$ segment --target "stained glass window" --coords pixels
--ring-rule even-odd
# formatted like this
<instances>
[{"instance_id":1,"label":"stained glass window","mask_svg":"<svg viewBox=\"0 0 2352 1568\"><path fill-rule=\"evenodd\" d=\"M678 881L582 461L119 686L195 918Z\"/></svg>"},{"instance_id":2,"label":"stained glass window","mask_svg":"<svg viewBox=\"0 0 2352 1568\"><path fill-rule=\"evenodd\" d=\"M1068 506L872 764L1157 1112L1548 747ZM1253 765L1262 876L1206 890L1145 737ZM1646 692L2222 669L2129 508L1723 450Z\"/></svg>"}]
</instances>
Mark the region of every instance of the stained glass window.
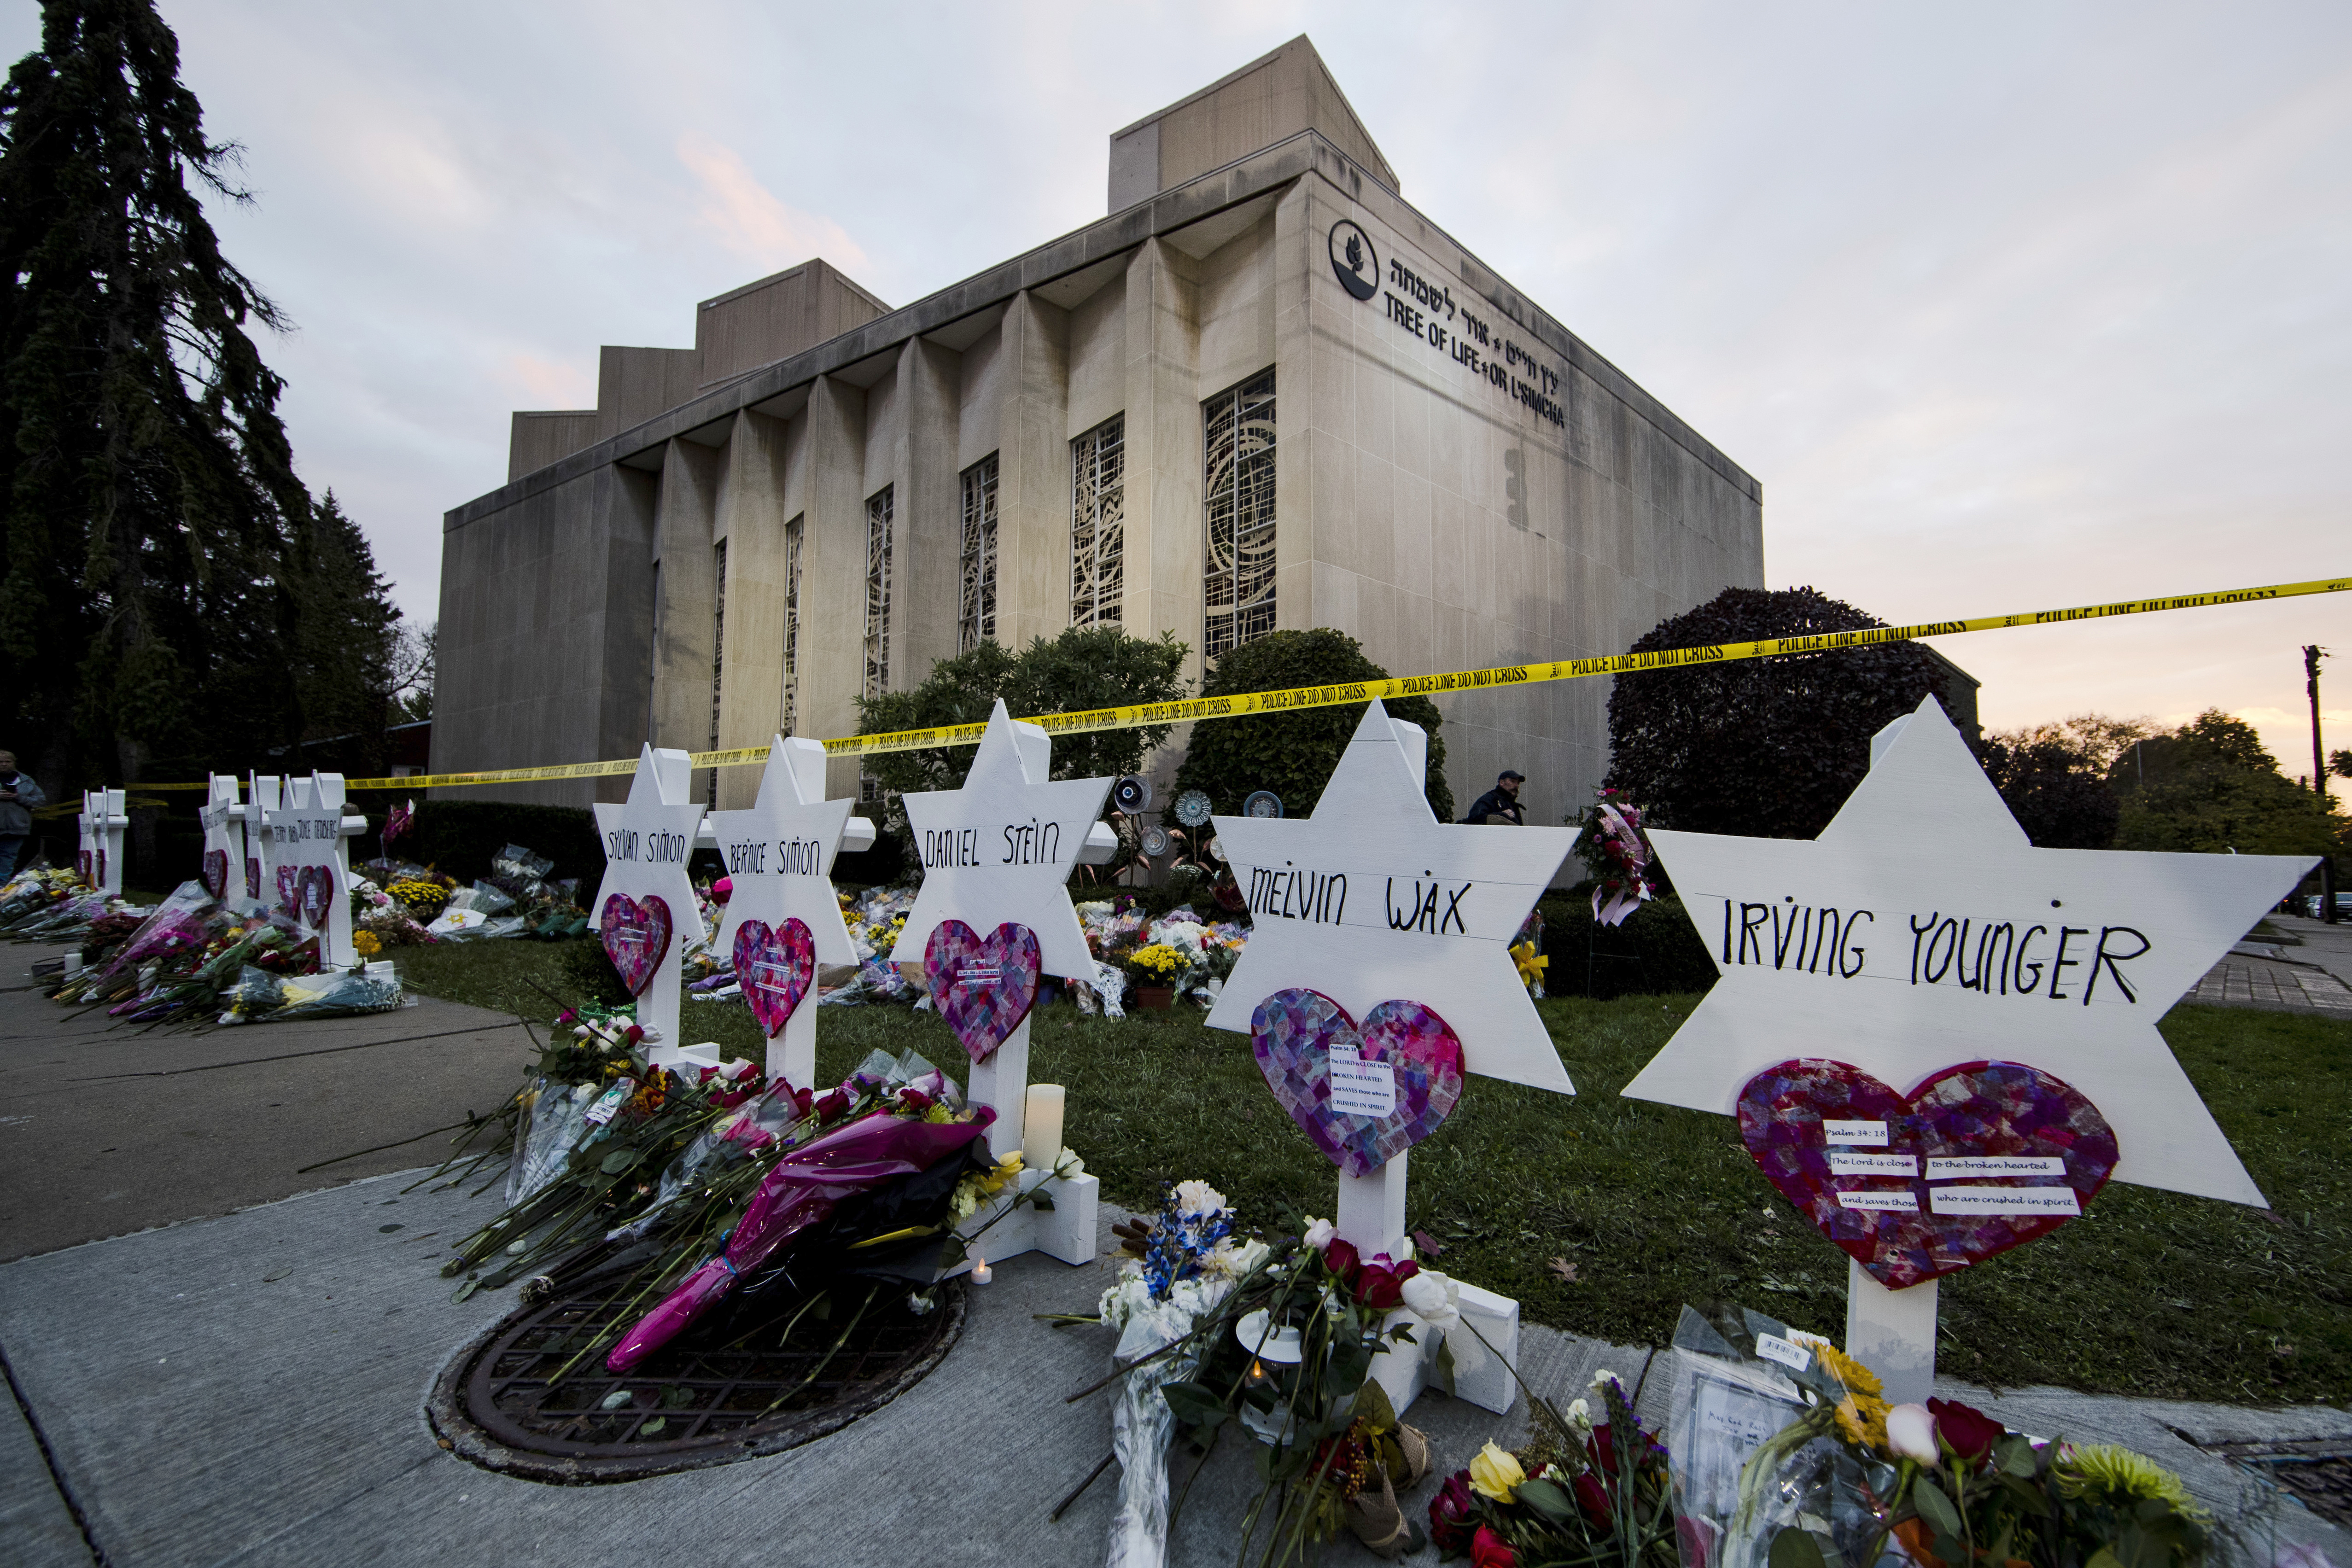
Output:
<instances>
[{"instance_id":1,"label":"stained glass window","mask_svg":"<svg viewBox=\"0 0 2352 1568\"><path fill-rule=\"evenodd\" d=\"M983 641L992 640L996 635L998 503L998 455L993 453L961 475L962 528L960 559L961 589L958 641L958 653L969 652Z\"/></svg>"},{"instance_id":2,"label":"stained glass window","mask_svg":"<svg viewBox=\"0 0 2352 1568\"><path fill-rule=\"evenodd\" d=\"M1071 623L1076 627L1122 620L1123 569L1124 422L1122 413L1073 441L1074 505L1072 535Z\"/></svg>"},{"instance_id":3,"label":"stained glass window","mask_svg":"<svg viewBox=\"0 0 2352 1568\"><path fill-rule=\"evenodd\" d=\"M782 660L783 683L782 716L782 732L788 736L795 734L797 687L797 638L804 517L795 517L786 525Z\"/></svg>"},{"instance_id":4,"label":"stained glass window","mask_svg":"<svg viewBox=\"0 0 2352 1568\"><path fill-rule=\"evenodd\" d=\"M1209 659L1276 630L1276 376L1272 370L1204 402L1204 487L1208 522L1203 653Z\"/></svg>"}]
</instances>

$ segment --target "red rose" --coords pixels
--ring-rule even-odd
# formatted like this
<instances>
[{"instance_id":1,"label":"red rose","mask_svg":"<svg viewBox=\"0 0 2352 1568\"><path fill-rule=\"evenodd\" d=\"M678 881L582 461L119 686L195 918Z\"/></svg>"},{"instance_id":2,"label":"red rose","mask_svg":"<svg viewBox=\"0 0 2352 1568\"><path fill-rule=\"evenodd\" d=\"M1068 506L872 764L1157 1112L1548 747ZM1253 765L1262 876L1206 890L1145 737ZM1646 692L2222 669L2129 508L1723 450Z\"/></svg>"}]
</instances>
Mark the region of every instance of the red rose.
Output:
<instances>
[{"instance_id":1,"label":"red rose","mask_svg":"<svg viewBox=\"0 0 2352 1568\"><path fill-rule=\"evenodd\" d=\"M1611 1424L1603 1423L1593 1428L1589 1444L1597 1468L1613 1481L1617 1474L1617 1466L1613 1449L1613 1439Z\"/></svg>"},{"instance_id":2,"label":"red rose","mask_svg":"<svg viewBox=\"0 0 2352 1568\"><path fill-rule=\"evenodd\" d=\"M1613 1523L1613 1512L1608 1492L1591 1471L1588 1470L1576 1477L1572 1489L1584 1513L1596 1526L1606 1529Z\"/></svg>"},{"instance_id":3,"label":"red rose","mask_svg":"<svg viewBox=\"0 0 2352 1568\"><path fill-rule=\"evenodd\" d=\"M810 1113L814 1103L813 1090L803 1088L795 1090L788 1088L786 1092L792 1096L800 1115L805 1117Z\"/></svg>"},{"instance_id":4,"label":"red rose","mask_svg":"<svg viewBox=\"0 0 2352 1568\"><path fill-rule=\"evenodd\" d=\"M1360 1256L1357 1249L1344 1239L1335 1238L1325 1248L1324 1260L1330 1271L1344 1281L1351 1280L1360 1264Z\"/></svg>"},{"instance_id":5,"label":"red rose","mask_svg":"<svg viewBox=\"0 0 2352 1568\"><path fill-rule=\"evenodd\" d=\"M915 1089L908 1088L901 1091L898 1101L900 1110L920 1114L928 1110L933 1103L931 1097Z\"/></svg>"},{"instance_id":6,"label":"red rose","mask_svg":"<svg viewBox=\"0 0 2352 1568\"><path fill-rule=\"evenodd\" d=\"M1480 1525L1473 1537L1470 1552L1473 1568L1515 1568L1516 1557L1509 1546L1489 1526Z\"/></svg>"},{"instance_id":7,"label":"red rose","mask_svg":"<svg viewBox=\"0 0 2352 1568\"><path fill-rule=\"evenodd\" d=\"M1926 1405L1934 1416L1937 1433L1941 1441L1961 1458L1972 1463L1984 1458L1994 1440L2004 1435L2007 1428L2000 1422L1979 1411L1957 1402L1930 1398Z\"/></svg>"},{"instance_id":8,"label":"red rose","mask_svg":"<svg viewBox=\"0 0 2352 1568\"><path fill-rule=\"evenodd\" d=\"M1354 1290L1363 1304L1373 1309L1384 1311L1402 1304L1402 1283L1420 1271L1418 1264L1411 1260L1391 1266L1372 1264L1361 1266Z\"/></svg>"},{"instance_id":9,"label":"red rose","mask_svg":"<svg viewBox=\"0 0 2352 1568\"><path fill-rule=\"evenodd\" d=\"M1467 1544L1474 1506L1467 1469L1456 1473L1446 1480L1429 1504L1430 1539L1444 1554L1459 1553Z\"/></svg>"},{"instance_id":10,"label":"red rose","mask_svg":"<svg viewBox=\"0 0 2352 1568\"><path fill-rule=\"evenodd\" d=\"M814 1103L814 1111L822 1124L829 1124L838 1119L849 1106L849 1097L840 1090L835 1090Z\"/></svg>"}]
</instances>

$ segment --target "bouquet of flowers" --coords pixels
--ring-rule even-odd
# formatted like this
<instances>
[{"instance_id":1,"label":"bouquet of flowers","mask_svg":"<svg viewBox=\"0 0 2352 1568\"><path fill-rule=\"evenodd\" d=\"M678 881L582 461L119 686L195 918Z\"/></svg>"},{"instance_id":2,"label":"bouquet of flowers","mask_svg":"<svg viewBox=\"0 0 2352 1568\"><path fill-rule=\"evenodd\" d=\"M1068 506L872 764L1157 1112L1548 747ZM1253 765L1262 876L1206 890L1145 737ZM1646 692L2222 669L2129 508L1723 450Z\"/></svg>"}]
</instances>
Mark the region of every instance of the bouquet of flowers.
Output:
<instances>
[{"instance_id":1,"label":"bouquet of flowers","mask_svg":"<svg viewBox=\"0 0 2352 1568\"><path fill-rule=\"evenodd\" d=\"M1467 1555L1475 1568L1515 1568L1515 1564L1621 1564L1622 1568L1678 1568L1666 1451L1634 1416L1629 1397L1614 1374L1602 1370L1593 1378L1590 1394L1600 1403L1601 1418L1596 1423L1589 1400L1580 1397L1563 1413L1529 1393L1537 1434L1528 1447L1514 1452L1489 1441L1468 1468L1449 1478L1429 1506L1430 1535L1445 1561Z\"/></svg>"},{"instance_id":2,"label":"bouquet of flowers","mask_svg":"<svg viewBox=\"0 0 2352 1568\"><path fill-rule=\"evenodd\" d=\"M1394 1486L1413 1481L1428 1466L1426 1442L1399 1422L1371 1375L1377 1354L1424 1355L1416 1330L1438 1337L1440 1366L1454 1354L1480 1354L1454 1339L1465 1331L1448 1280L1409 1260L1363 1257L1326 1221L1308 1220L1300 1235L1233 1242L1221 1196L1197 1183L1176 1187L1150 1228L1124 1234L1135 1257L1094 1317L1057 1319L1119 1327L1118 1370L1096 1387L1123 1383L1118 1457L1131 1467L1112 1542L1112 1563L1156 1565L1163 1552L1168 1522L1184 1499L1165 1507L1165 1471L1155 1451L1171 1434L1207 1452L1232 1429L1265 1447L1258 1467L1266 1482L1244 1520L1244 1559L1265 1530L1260 1565L1290 1564L1345 1527L1389 1555L1421 1544L1393 1503Z\"/></svg>"},{"instance_id":3,"label":"bouquet of flowers","mask_svg":"<svg viewBox=\"0 0 2352 1568\"><path fill-rule=\"evenodd\" d=\"M2171 1472L2120 1447L2032 1438L1956 1400L1889 1406L1876 1375L1825 1341L1751 1312L1717 1333L1687 1307L1675 1338L1677 1426L1685 1432L1674 1465L1682 1560L1686 1568L1811 1568L1836 1562L1874 1563L1891 1552L1924 1568L2008 1563L2196 1568L2212 1543L2211 1519ZM1753 1355L1769 1335L1778 1341L1771 1365Z\"/></svg>"},{"instance_id":4,"label":"bouquet of flowers","mask_svg":"<svg viewBox=\"0 0 2352 1568\"><path fill-rule=\"evenodd\" d=\"M1597 789L1596 804L1581 816L1581 831L1574 847L1594 878L1592 910L1596 922L1617 926L1657 892L1654 852L1643 830L1643 812L1616 789Z\"/></svg>"}]
</instances>

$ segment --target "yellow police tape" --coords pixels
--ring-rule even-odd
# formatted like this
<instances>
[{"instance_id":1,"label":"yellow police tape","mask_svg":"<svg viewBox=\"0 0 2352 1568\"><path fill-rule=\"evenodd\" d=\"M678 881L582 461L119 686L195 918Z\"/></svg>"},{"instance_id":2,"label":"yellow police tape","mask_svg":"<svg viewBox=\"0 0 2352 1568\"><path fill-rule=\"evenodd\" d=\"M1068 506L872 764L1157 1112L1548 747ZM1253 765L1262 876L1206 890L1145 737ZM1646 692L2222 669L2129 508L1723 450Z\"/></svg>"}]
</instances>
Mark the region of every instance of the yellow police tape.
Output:
<instances>
[{"instance_id":1,"label":"yellow police tape","mask_svg":"<svg viewBox=\"0 0 2352 1568\"><path fill-rule=\"evenodd\" d=\"M1432 696L1751 659L1822 653L1926 638L2352 591L2352 577L2130 601L2038 612L1578 659L1038 716L1026 719L1054 735L1083 733L1295 711L1402 696ZM346 781L348 789L423 789L480 784L547 781L634 773L637 758L600 762ZM831 756L850 756L975 744L986 730L983 723L834 738L822 743ZM762 746L691 754L693 768L728 768L765 763L769 747ZM152 784L141 782L141 789L204 789L207 784Z\"/></svg>"}]
</instances>

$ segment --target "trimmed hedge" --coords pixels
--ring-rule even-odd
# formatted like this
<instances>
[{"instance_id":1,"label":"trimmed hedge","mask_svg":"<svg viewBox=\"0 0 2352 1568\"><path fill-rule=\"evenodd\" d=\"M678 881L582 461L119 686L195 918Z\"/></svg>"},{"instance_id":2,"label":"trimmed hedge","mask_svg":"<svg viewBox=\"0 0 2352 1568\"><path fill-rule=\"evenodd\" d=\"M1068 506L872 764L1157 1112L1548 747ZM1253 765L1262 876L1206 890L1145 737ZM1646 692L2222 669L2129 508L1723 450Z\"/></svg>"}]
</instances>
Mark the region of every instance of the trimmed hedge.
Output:
<instances>
[{"instance_id":1,"label":"trimmed hedge","mask_svg":"<svg viewBox=\"0 0 2352 1568\"><path fill-rule=\"evenodd\" d=\"M553 879L578 878L583 883L583 896L593 891L605 863L592 812L584 809L493 801L429 800L418 802L414 828L393 843L392 852L398 857L431 866L463 882L471 883L489 873L492 860L509 843L520 845L554 862ZM383 814L367 810L372 826L380 833ZM375 834L367 841L370 853L375 852ZM354 860L365 858L355 850Z\"/></svg>"},{"instance_id":2,"label":"trimmed hedge","mask_svg":"<svg viewBox=\"0 0 2352 1568\"><path fill-rule=\"evenodd\" d=\"M1717 967L1677 899L1670 895L1654 899L1616 927L1601 926L1593 920L1588 889L1567 896L1549 895L1537 905L1545 921L1546 994L1550 997L1588 996L1603 1000L1624 995L1704 992L1717 977Z\"/></svg>"}]
</instances>

